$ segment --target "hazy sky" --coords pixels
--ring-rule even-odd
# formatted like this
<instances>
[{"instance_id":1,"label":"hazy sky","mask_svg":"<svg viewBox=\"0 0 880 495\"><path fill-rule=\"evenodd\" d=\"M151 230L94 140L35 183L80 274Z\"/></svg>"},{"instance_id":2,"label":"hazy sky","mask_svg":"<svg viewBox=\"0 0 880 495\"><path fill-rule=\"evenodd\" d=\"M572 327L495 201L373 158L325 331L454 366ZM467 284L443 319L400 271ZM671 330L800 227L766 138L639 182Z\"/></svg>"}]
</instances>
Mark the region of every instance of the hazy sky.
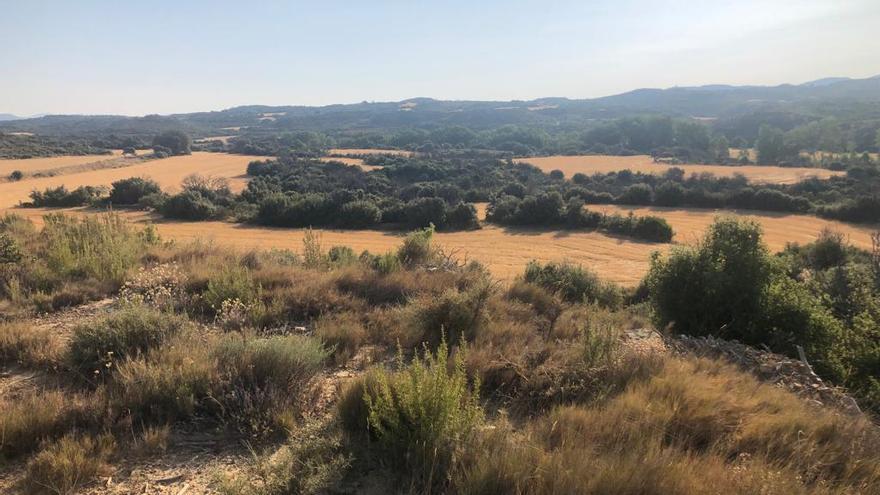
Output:
<instances>
[{"instance_id":1,"label":"hazy sky","mask_svg":"<svg viewBox=\"0 0 880 495\"><path fill-rule=\"evenodd\" d=\"M718 83L745 84L795 83L830 76L866 77L880 74L880 0L590 1L350 1L177 1L0 0L0 113L117 113L135 115L221 109L244 104L321 104L395 100L423 96L445 99L529 99L547 96L581 98L607 95L642 87L662 87Z\"/></svg>"}]
</instances>

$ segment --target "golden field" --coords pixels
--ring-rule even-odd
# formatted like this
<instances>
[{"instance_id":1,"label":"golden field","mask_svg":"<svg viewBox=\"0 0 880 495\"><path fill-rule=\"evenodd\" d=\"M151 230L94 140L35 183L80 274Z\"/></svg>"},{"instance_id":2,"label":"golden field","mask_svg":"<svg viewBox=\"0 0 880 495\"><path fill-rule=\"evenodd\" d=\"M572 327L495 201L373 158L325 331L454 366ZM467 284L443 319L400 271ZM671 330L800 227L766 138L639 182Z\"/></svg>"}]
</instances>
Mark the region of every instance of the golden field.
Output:
<instances>
[{"instance_id":1,"label":"golden field","mask_svg":"<svg viewBox=\"0 0 880 495\"><path fill-rule=\"evenodd\" d=\"M331 155L361 155L382 154L387 155L412 156L414 153L410 151L391 149L369 149L347 148L337 148L335 149L331 149L327 152Z\"/></svg>"},{"instance_id":2,"label":"golden field","mask_svg":"<svg viewBox=\"0 0 880 495\"><path fill-rule=\"evenodd\" d=\"M542 262L568 260L588 267L604 278L625 285L636 285L646 273L652 251L666 251L670 245L647 243L587 231L551 231L539 229L509 228L487 225L481 230L435 234L437 243L460 258L483 262L498 279L510 280L520 274L528 261L534 259ZM166 221L145 212L123 211L122 215L130 221L154 223L163 238L184 241L206 241L243 249L256 248L288 248L298 252L301 248L305 230L244 225L225 222L196 222ZM766 242L772 250L779 251L789 242L808 243L825 227L844 233L855 246L870 248L870 229L804 215L793 215L746 211L734 213L757 220L764 228ZM710 210L657 208L629 208L602 205L590 207L597 211L626 214L630 211L640 215L651 214L665 217L676 231L675 243L689 243L697 240L719 212ZM325 250L336 245L349 245L358 252L364 250L379 253L394 249L401 243L403 233L373 230L339 230L321 229L320 233ZM40 224L42 214L57 210L15 208L14 212L28 217ZM77 214L86 214L95 210L74 209L65 211ZM482 219L486 205L477 205Z\"/></svg>"},{"instance_id":3,"label":"golden field","mask_svg":"<svg viewBox=\"0 0 880 495\"><path fill-rule=\"evenodd\" d=\"M437 233L437 242L460 257L479 261L487 265L496 277L509 280L521 273L524 266L531 259L542 261L569 260L587 266L604 278L626 285L634 285L644 276L652 251L668 249L669 245L645 243L606 235L596 232L509 228L487 225L479 231ZM64 185L70 188L86 185L108 185L115 180L136 176L151 177L166 190L174 191L186 176L195 173L228 179L233 190L240 191L246 184L245 170L249 162L263 157L198 152L191 155L146 161L132 160L133 165L115 168L85 171L52 177L28 178L18 182L0 183L0 211L7 209L40 222L43 214L54 210L13 208L21 201L26 201L31 190ZM698 239L717 214L734 214L753 218L763 224L767 245L775 251L781 250L787 242L809 243L825 227L844 233L855 246L871 248L870 229L804 215L749 211L718 211L701 209L625 207L610 205L590 205L590 209L601 212L626 214L631 211L638 215L652 214L666 218L676 232L674 243L689 243ZM304 230L260 227L222 222L192 222L166 221L145 212L123 211L122 215L134 222L154 222L163 238L182 240L208 240L245 249L255 247L300 249ZM402 233L374 230L321 230L325 249L335 245L349 245L357 251L383 252L396 248L401 241ZM347 163L361 165L358 158L332 158ZM477 204L480 219L485 217L486 204ZM76 214L86 214L95 210L74 209L66 211Z\"/></svg>"},{"instance_id":4,"label":"golden field","mask_svg":"<svg viewBox=\"0 0 880 495\"><path fill-rule=\"evenodd\" d=\"M114 150L112 155L57 156L41 158L19 159L0 159L0 177L8 176L12 171L19 170L27 175L45 171L54 170L83 165L113 159L121 156L121 150Z\"/></svg>"},{"instance_id":5,"label":"golden field","mask_svg":"<svg viewBox=\"0 0 880 495\"><path fill-rule=\"evenodd\" d=\"M16 205L21 201L27 201L30 191L63 185L70 189L82 186L108 186L116 180L137 176L150 178L158 182L164 190L173 190L180 187L182 180L189 175L197 173L206 176L227 178L233 191L240 191L246 186L247 180L245 175L247 164L254 160L267 159L263 157L202 152L196 152L191 155L170 157L165 159L141 161L133 160L134 164L117 168L92 170L50 177L30 177L20 181L0 183L0 208L8 208ZM8 160L17 162L29 162L31 160ZM27 165L20 163L15 166Z\"/></svg>"},{"instance_id":6,"label":"golden field","mask_svg":"<svg viewBox=\"0 0 880 495\"><path fill-rule=\"evenodd\" d=\"M671 168L676 167L685 170L687 176L707 172L720 177L731 177L737 174L742 174L752 182L772 184L791 184L813 177L824 179L845 173L815 168L796 168L752 165L744 166L700 165L695 164L679 165L670 165L655 163L650 155L621 156L601 155L580 155L578 156L555 156L514 159L520 163L531 163L546 172L553 170L561 170L569 180L576 172L588 175L599 173L608 173L627 169L638 172L661 175Z\"/></svg>"}]
</instances>

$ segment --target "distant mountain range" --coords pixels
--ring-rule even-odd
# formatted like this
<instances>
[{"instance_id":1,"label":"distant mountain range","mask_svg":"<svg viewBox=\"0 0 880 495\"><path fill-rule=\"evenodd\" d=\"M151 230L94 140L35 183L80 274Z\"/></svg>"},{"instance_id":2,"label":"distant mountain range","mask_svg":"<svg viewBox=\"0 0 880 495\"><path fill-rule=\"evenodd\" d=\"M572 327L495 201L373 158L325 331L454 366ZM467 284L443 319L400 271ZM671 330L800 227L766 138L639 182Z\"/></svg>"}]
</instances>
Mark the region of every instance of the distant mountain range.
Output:
<instances>
[{"instance_id":1,"label":"distant mountain range","mask_svg":"<svg viewBox=\"0 0 880 495\"><path fill-rule=\"evenodd\" d=\"M699 118L710 122L749 118L753 115L768 115L775 126L786 127L825 116L833 116L846 120L880 120L880 76L863 79L829 77L796 85L762 86L711 85L662 89L640 89L616 95L591 99L544 98L528 101L446 101L427 98L414 98L396 102L367 102L316 107L302 106L241 106L218 111L144 117L57 115L23 119L7 114L0 114L0 131L25 131L45 135L97 136L112 133L119 135L144 135L172 128L180 128L199 136L238 133L269 133L300 130L336 131L396 129L406 127L433 127L447 125L461 125L476 129L489 128L507 124L532 125L558 129L579 128L597 120L644 114L657 114Z\"/></svg>"}]
</instances>

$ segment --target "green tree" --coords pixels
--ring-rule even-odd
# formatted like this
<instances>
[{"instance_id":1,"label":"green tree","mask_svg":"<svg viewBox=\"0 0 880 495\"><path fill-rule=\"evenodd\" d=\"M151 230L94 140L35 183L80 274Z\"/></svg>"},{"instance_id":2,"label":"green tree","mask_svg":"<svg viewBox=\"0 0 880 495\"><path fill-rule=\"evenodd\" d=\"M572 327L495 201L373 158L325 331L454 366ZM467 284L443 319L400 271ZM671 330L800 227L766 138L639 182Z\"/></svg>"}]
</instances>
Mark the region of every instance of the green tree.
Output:
<instances>
[{"instance_id":1,"label":"green tree","mask_svg":"<svg viewBox=\"0 0 880 495\"><path fill-rule=\"evenodd\" d=\"M776 164L785 157L786 151L784 140L784 133L779 129L765 124L760 127L758 138L756 142L757 154L757 159L760 164Z\"/></svg>"},{"instance_id":2,"label":"green tree","mask_svg":"<svg viewBox=\"0 0 880 495\"><path fill-rule=\"evenodd\" d=\"M189 135L179 130L170 130L162 133L156 136L153 141L153 146L167 148L174 155L183 155L190 154L192 142Z\"/></svg>"}]
</instances>

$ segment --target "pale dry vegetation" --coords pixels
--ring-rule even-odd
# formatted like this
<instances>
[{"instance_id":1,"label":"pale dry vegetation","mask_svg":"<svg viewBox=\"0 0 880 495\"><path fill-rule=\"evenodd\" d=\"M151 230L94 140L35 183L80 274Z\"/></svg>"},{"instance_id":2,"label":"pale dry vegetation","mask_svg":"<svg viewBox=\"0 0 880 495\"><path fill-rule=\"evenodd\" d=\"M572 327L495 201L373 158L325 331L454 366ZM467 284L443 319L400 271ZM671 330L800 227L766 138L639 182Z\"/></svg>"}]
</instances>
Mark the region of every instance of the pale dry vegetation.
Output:
<instances>
[{"instance_id":1,"label":"pale dry vegetation","mask_svg":"<svg viewBox=\"0 0 880 495\"><path fill-rule=\"evenodd\" d=\"M131 473L144 462L174 456L176 436L195 433L229 446L246 444L235 472L217 472L203 487L193 471L167 482L170 488L240 494L399 492L408 493L876 493L880 485L880 432L866 419L807 402L723 362L669 352L655 334L651 346L643 338L649 315L638 291L619 288L574 264L531 264L512 285L498 284L479 263L458 263L436 248L433 230L414 232L392 249L357 255L312 232L299 250L238 250L205 242L173 243L159 241L110 217L106 221L55 219L46 224L47 236L18 219L5 219L0 226L32 259L3 264L3 303L10 321L0 325L0 367L42 375L18 388L0 388L0 452L10 474L0 481L0 491L15 493L143 492ZM97 297L114 297L107 314L79 318L50 332L31 324L34 311L58 311L45 303L64 290L70 299L86 281L107 282ZM105 254L77 261L64 257L57 279L47 286L38 284L61 236L66 247L96 238L86 252ZM13 275L19 288L13 300L7 291Z\"/></svg>"},{"instance_id":2,"label":"pale dry vegetation","mask_svg":"<svg viewBox=\"0 0 880 495\"><path fill-rule=\"evenodd\" d=\"M581 156L557 156L526 158L517 158L517 162L535 165L545 172L560 170L569 178L578 173L589 175L627 170L649 174L662 175L674 166L683 169L687 177L694 174L710 173L719 177L732 177L736 174L742 174L751 182L759 184L793 184L811 177L824 179L837 175L844 175L844 173L832 171L826 169L748 165L742 166L700 165L696 164L670 165L654 162L652 157L648 155L618 156L608 155L583 155Z\"/></svg>"}]
</instances>

